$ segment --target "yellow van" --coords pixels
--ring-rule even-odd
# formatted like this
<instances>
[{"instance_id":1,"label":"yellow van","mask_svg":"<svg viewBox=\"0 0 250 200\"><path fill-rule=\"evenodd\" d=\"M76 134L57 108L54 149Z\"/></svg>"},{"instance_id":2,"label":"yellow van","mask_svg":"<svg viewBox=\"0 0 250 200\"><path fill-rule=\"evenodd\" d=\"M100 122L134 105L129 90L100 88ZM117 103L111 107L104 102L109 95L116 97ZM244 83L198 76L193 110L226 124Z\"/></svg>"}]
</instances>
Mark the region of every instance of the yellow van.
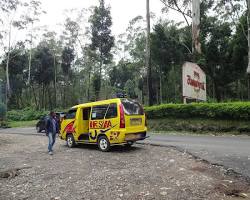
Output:
<instances>
[{"instance_id":1,"label":"yellow van","mask_svg":"<svg viewBox=\"0 0 250 200\"><path fill-rule=\"evenodd\" d=\"M88 103L77 105L71 108L66 114L61 124L60 135L61 139L66 140L67 146L71 148L77 144L97 144L101 151L108 151L112 145L124 145L131 146L134 142L139 140L143 140L148 137L146 135L147 130L146 125L146 119L144 111L141 105L137 101L129 99L125 99L115 98L117 99L112 99Z\"/></svg>"}]
</instances>

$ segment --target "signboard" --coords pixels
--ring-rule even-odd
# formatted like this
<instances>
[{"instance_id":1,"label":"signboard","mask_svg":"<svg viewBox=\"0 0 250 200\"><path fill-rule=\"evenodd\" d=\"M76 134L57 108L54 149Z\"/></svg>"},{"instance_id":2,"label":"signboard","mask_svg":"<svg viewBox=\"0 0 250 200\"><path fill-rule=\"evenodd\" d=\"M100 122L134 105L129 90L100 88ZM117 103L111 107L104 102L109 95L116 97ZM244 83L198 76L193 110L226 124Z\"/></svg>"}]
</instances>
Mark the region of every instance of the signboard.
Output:
<instances>
[{"instance_id":1,"label":"signboard","mask_svg":"<svg viewBox=\"0 0 250 200\"><path fill-rule=\"evenodd\" d=\"M206 76L202 69L196 64L194 63L189 62L185 62L182 69L182 73L183 79L182 77L183 83L183 97L186 98L190 98L199 100L206 101Z\"/></svg>"}]
</instances>

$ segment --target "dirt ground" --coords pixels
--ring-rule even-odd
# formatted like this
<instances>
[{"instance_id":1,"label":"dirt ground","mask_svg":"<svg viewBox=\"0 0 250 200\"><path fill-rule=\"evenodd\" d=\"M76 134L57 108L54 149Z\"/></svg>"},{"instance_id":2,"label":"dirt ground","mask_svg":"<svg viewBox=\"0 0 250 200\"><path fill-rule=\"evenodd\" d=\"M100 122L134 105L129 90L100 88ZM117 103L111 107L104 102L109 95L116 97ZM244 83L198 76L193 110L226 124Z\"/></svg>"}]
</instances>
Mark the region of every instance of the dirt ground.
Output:
<instances>
[{"instance_id":1,"label":"dirt ground","mask_svg":"<svg viewBox=\"0 0 250 200\"><path fill-rule=\"evenodd\" d=\"M243 178L232 176L230 172L218 166L213 166L205 162L195 159L190 155L170 148L136 144L133 148L117 147L112 148L111 152L105 153L99 151L96 146L88 146L84 145L70 149L65 146L65 142L57 138L57 142L55 147L53 156L48 155L47 148L47 137L39 135L30 135L0 134L0 171L2 175L0 179L0 200L23 199L52 199L62 200L70 199L74 200L83 199L95 200L99 199L106 200L154 200L152 199L186 200L190 199L194 200L209 199L213 200L232 199L250 199L250 186ZM3 175L9 174L8 178Z\"/></svg>"}]
</instances>

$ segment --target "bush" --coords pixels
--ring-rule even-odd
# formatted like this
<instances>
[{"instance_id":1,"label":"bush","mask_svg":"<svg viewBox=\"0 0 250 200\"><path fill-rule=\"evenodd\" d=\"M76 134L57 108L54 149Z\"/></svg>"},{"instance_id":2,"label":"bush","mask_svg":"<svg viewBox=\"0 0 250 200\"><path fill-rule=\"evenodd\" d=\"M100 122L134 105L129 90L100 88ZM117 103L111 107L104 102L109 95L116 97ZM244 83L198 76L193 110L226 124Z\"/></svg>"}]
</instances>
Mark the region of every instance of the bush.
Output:
<instances>
[{"instance_id":1,"label":"bush","mask_svg":"<svg viewBox=\"0 0 250 200\"><path fill-rule=\"evenodd\" d=\"M0 104L0 119L1 121L5 118L6 114L6 108L5 104L1 103Z\"/></svg>"},{"instance_id":2,"label":"bush","mask_svg":"<svg viewBox=\"0 0 250 200\"><path fill-rule=\"evenodd\" d=\"M250 120L250 102L235 102L233 103L203 103L181 104L165 104L157 106L147 107L145 109L146 114L149 119L159 119L172 117L173 118L199 118L210 119L208 118L215 119L246 120Z\"/></svg>"},{"instance_id":3,"label":"bush","mask_svg":"<svg viewBox=\"0 0 250 200\"><path fill-rule=\"evenodd\" d=\"M49 111L38 111L32 108L26 108L22 110L12 110L7 112L7 119L10 121L28 121L40 119L43 116L49 113L47 112Z\"/></svg>"}]
</instances>

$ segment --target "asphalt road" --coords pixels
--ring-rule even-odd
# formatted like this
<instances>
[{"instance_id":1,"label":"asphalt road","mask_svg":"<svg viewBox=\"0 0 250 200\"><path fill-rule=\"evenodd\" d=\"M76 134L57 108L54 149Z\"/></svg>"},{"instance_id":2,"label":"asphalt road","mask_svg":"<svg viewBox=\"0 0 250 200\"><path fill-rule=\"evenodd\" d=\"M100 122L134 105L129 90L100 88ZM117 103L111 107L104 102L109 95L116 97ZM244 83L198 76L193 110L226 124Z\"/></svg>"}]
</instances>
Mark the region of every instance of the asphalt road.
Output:
<instances>
[{"instance_id":1,"label":"asphalt road","mask_svg":"<svg viewBox=\"0 0 250 200\"><path fill-rule=\"evenodd\" d=\"M183 136L169 135L149 134L150 138L146 139L141 143L147 143L164 146L171 147L175 147L182 150L190 153L195 156L205 160L213 164L221 165L229 169L233 169L234 171L243 175L250 179L250 137L246 136L189 136ZM17 134L34 135L40 136L45 134L43 133L36 133L35 128L12 128L10 129L1 129L0 134L9 133Z\"/></svg>"},{"instance_id":2,"label":"asphalt road","mask_svg":"<svg viewBox=\"0 0 250 200\"><path fill-rule=\"evenodd\" d=\"M147 143L164 146L170 146L175 147L191 154L207 161L213 164L221 165L225 167L243 175L250 178L250 137L246 136L186 136L166 135L150 134L150 138L142 142Z\"/></svg>"}]
</instances>

